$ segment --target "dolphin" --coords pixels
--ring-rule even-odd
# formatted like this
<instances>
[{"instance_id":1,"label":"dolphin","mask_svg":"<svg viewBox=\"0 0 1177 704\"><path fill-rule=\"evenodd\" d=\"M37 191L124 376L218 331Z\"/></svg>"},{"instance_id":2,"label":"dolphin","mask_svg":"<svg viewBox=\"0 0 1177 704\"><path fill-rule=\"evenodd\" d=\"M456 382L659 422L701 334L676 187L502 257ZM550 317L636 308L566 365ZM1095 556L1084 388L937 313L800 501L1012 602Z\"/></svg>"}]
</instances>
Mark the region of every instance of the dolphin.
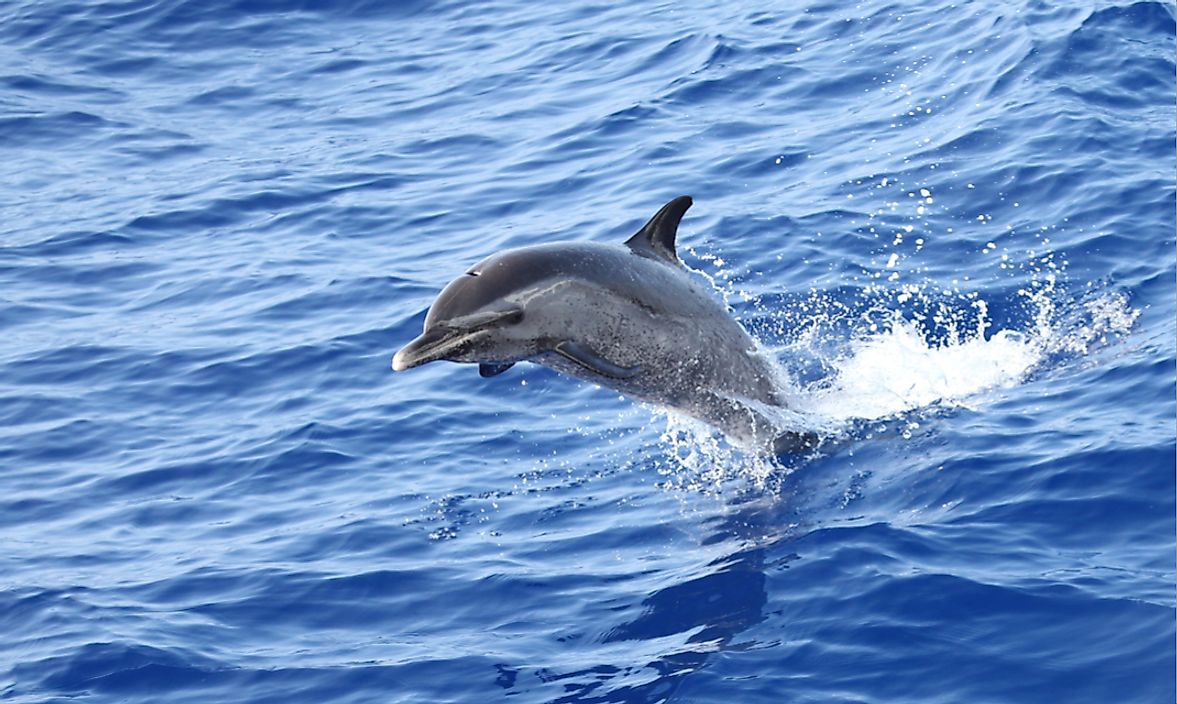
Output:
<instances>
[{"instance_id":1,"label":"dolphin","mask_svg":"<svg viewBox=\"0 0 1177 704\"><path fill-rule=\"evenodd\" d=\"M715 296L715 292L692 277L676 253L675 240L679 223L693 201L688 195L671 200L622 245L587 242L554 242L498 252L469 268L444 288L426 314L423 333L394 354L392 369L399 372L437 360L477 363L482 377L492 377L525 360L616 391L639 401L676 410L718 428L735 444L761 454L777 455L813 446L815 437L781 426L787 416L787 396L780 370L759 351L756 343Z\"/></svg>"}]
</instances>

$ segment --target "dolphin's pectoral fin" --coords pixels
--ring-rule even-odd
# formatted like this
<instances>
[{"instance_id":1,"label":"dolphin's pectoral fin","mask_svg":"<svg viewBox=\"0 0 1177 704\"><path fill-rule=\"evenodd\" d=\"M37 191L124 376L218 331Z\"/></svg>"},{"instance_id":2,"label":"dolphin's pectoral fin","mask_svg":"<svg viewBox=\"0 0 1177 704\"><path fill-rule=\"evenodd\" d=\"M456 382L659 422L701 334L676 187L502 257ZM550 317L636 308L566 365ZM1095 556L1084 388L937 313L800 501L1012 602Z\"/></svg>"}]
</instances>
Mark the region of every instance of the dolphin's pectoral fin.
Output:
<instances>
[{"instance_id":1,"label":"dolphin's pectoral fin","mask_svg":"<svg viewBox=\"0 0 1177 704\"><path fill-rule=\"evenodd\" d=\"M479 363L479 372L481 377L486 378L492 377L500 374L506 371L515 364L511 362L509 363Z\"/></svg>"},{"instance_id":2,"label":"dolphin's pectoral fin","mask_svg":"<svg viewBox=\"0 0 1177 704\"><path fill-rule=\"evenodd\" d=\"M640 365L629 367L620 366L605 359L590 349L573 341L565 341L556 345L554 349L556 353L588 370L607 377L618 379L628 379L633 377L641 371Z\"/></svg>"},{"instance_id":3,"label":"dolphin's pectoral fin","mask_svg":"<svg viewBox=\"0 0 1177 704\"><path fill-rule=\"evenodd\" d=\"M681 196L665 204L638 232L626 241L626 245L637 254L665 262L678 267L683 266L676 253L675 242L678 226L685 212L692 205L692 199L688 196Z\"/></svg>"}]
</instances>

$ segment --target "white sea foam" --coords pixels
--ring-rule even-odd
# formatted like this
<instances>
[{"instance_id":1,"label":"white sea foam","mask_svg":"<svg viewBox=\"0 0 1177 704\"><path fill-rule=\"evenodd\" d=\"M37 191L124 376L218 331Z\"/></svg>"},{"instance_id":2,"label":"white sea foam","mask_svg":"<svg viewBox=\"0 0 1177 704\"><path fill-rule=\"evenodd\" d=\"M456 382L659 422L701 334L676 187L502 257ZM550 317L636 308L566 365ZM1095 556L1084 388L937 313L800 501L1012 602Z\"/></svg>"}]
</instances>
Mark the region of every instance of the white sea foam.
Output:
<instances>
[{"instance_id":1,"label":"white sea foam","mask_svg":"<svg viewBox=\"0 0 1177 704\"><path fill-rule=\"evenodd\" d=\"M801 412L835 420L870 419L886 418L936 404L961 404L982 391L1017 384L1041 358L1040 346L1020 332L1003 330L987 339L981 336L941 346L930 345L915 324L897 318L889 329L852 342L846 354L830 363L835 370L833 378L806 393L798 394L794 407Z\"/></svg>"}]
</instances>

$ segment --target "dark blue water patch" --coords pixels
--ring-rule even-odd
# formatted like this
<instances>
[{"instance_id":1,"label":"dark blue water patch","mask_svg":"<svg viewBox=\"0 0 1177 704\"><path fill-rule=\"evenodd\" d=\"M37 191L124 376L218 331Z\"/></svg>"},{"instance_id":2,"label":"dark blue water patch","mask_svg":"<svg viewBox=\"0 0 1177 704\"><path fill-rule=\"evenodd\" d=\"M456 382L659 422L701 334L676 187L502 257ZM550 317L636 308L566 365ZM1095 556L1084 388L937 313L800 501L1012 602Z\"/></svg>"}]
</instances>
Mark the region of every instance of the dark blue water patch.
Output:
<instances>
[{"instance_id":1,"label":"dark blue water patch","mask_svg":"<svg viewBox=\"0 0 1177 704\"><path fill-rule=\"evenodd\" d=\"M431 158L443 154L455 156L459 154L480 153L485 153L489 150L496 150L502 147L502 141L489 135L467 134L453 134L437 137L432 137L413 142L401 148L406 156L411 156Z\"/></svg>"},{"instance_id":2,"label":"dark blue water patch","mask_svg":"<svg viewBox=\"0 0 1177 704\"><path fill-rule=\"evenodd\" d=\"M0 117L0 143L12 147L23 147L39 144L43 145L58 144L64 141L82 141L85 137L93 138L97 133L124 128L125 124L106 119L98 115L87 112L73 110L64 112L42 113L32 115Z\"/></svg>"},{"instance_id":3,"label":"dark blue water patch","mask_svg":"<svg viewBox=\"0 0 1177 704\"><path fill-rule=\"evenodd\" d=\"M420 550L420 545L405 536L400 523L388 522L384 516L349 522L333 533L296 534L289 539L283 550L292 560L300 562L327 559L334 555L367 556L378 562L387 561L398 555L403 555L413 550ZM207 593L204 589L196 588L191 591L194 596L200 596ZM233 575L224 575L227 579Z\"/></svg>"},{"instance_id":4,"label":"dark blue water patch","mask_svg":"<svg viewBox=\"0 0 1177 704\"><path fill-rule=\"evenodd\" d=\"M982 156L999 149L1007 143L1010 137L995 128L977 127L951 141L937 147L935 151L928 154L930 158L947 161L950 165L955 160L966 158L970 156Z\"/></svg>"},{"instance_id":5,"label":"dark blue water patch","mask_svg":"<svg viewBox=\"0 0 1177 704\"><path fill-rule=\"evenodd\" d=\"M37 664L47 673L41 685L74 696L106 692L144 696L152 692L168 691L177 686L181 688L195 686L208 679L218 668L215 661L183 650L179 651L132 643L114 641L89 643L76 658L52 658Z\"/></svg>"},{"instance_id":6,"label":"dark blue water patch","mask_svg":"<svg viewBox=\"0 0 1177 704\"><path fill-rule=\"evenodd\" d=\"M127 229L161 233L170 233L181 231L214 229L223 228L236 223L241 219L237 214L230 212L222 212L206 207L163 212L156 214L139 216L127 223Z\"/></svg>"},{"instance_id":7,"label":"dark blue water patch","mask_svg":"<svg viewBox=\"0 0 1177 704\"><path fill-rule=\"evenodd\" d=\"M689 34L683 37L675 38L664 45L651 47L655 50L648 53L646 57L631 69L630 73L639 75L649 72L664 72L668 67L689 66L714 42L711 38L701 34ZM649 44L642 42L641 48L647 51L651 48Z\"/></svg>"},{"instance_id":8,"label":"dark blue water patch","mask_svg":"<svg viewBox=\"0 0 1177 704\"><path fill-rule=\"evenodd\" d=\"M211 393L228 397L244 394L251 395L262 394L268 386L288 384L292 379L303 377L301 372L327 367L333 359L339 359L339 353L334 349L307 345L257 352L214 361L180 375L175 375L174 387L190 394Z\"/></svg>"},{"instance_id":9,"label":"dark blue water patch","mask_svg":"<svg viewBox=\"0 0 1177 704\"><path fill-rule=\"evenodd\" d=\"M129 140L114 151L122 156L127 157L126 162L130 165L137 164L158 163L164 161L189 159L202 153L208 149L208 145L195 142L185 142L175 143L170 141L165 145L157 145L155 135L142 140Z\"/></svg>"},{"instance_id":10,"label":"dark blue water patch","mask_svg":"<svg viewBox=\"0 0 1177 704\"><path fill-rule=\"evenodd\" d=\"M168 73L173 70L171 63L165 57L148 55L123 57L109 60L95 59L88 67L87 72L97 76L116 78L128 78L142 76L149 76L153 77Z\"/></svg>"},{"instance_id":11,"label":"dark blue water patch","mask_svg":"<svg viewBox=\"0 0 1177 704\"><path fill-rule=\"evenodd\" d=\"M978 697L1020 698L1026 691L999 674L1011 667L1021 685L1038 692L1066 691L1086 701L1098 701L1117 689L1141 698L1165 692L1170 685L1159 677L1141 674L1159 671L1156 657L1150 650L1173 629L1163 621L1164 608L1124 601L1093 601L1077 591L1049 586L1015 588L985 584L943 574L917 572L892 580L882 576L941 552L921 541L877 525L815 532L788 547L800 554L785 570L771 574L789 593L810 592L806 599L787 598L767 605L788 627L751 635L759 641L775 636L788 638L770 650L785 661L773 669L781 674L764 678L765 692L786 683L801 688L802 697L808 686L796 680L820 670L837 682L823 682L821 688L836 686L841 691L886 692L886 696L932 696L945 689L963 689ZM1126 658L1098 656L1078 663L1054 648L1061 634L1095 633L1131 653ZM768 665L754 649L746 656L728 654L715 673L732 675ZM807 548L827 540L835 550L824 570L806 560ZM880 554L870 549L849 550L842 546L854 535L864 536L859 545L889 545L889 552ZM952 654L935 662L925 655L942 651L947 643L958 643ZM1006 630L1001 624L1016 614L1027 629ZM905 645L885 654L877 645L901 642ZM836 623L823 618L832 608L843 615ZM846 592L846 584L866 582L865 590ZM885 622L870 618L871 613L889 613ZM961 638L979 644L977 648L960 647ZM1041 661L1054 663L1046 670L1034 666ZM885 662L871 662L881 654Z\"/></svg>"},{"instance_id":12,"label":"dark blue water patch","mask_svg":"<svg viewBox=\"0 0 1177 704\"><path fill-rule=\"evenodd\" d=\"M0 78L0 85L24 98L27 103L36 103L34 96L39 99L59 99L69 97L88 98L98 103L125 99L125 93L106 87L89 85L78 82L68 82L55 77L44 75L11 74Z\"/></svg>"},{"instance_id":13,"label":"dark blue water patch","mask_svg":"<svg viewBox=\"0 0 1177 704\"><path fill-rule=\"evenodd\" d=\"M119 252L133 249L141 245L140 241L118 232L108 231L75 230L55 233L48 233L49 237L25 244L8 246L0 250L0 262L6 261L10 257L17 259L34 260L40 262L57 257L76 255L90 255L102 252ZM0 263L0 272L7 273L11 271Z\"/></svg>"},{"instance_id":14,"label":"dark blue water patch","mask_svg":"<svg viewBox=\"0 0 1177 704\"><path fill-rule=\"evenodd\" d=\"M29 385L67 385L74 381L86 380L92 384L104 380L121 380L122 371L140 361L136 353L124 348L95 345L77 345L48 350L34 358L27 358L9 362L7 366L14 374L18 374Z\"/></svg>"},{"instance_id":15,"label":"dark blue water patch","mask_svg":"<svg viewBox=\"0 0 1177 704\"><path fill-rule=\"evenodd\" d=\"M188 104L195 106L224 106L251 102L256 95L256 91L251 88L239 86L226 86L201 93L189 99Z\"/></svg>"},{"instance_id":16,"label":"dark blue water patch","mask_svg":"<svg viewBox=\"0 0 1177 704\"><path fill-rule=\"evenodd\" d=\"M264 190L246 194L214 199L198 207L188 207L138 216L127 223L126 228L164 235L177 232L218 230L248 223L260 214L284 212L294 208L310 208L314 203L329 199L332 195L329 191L315 190L284 191L280 190Z\"/></svg>"},{"instance_id":17,"label":"dark blue water patch","mask_svg":"<svg viewBox=\"0 0 1177 704\"><path fill-rule=\"evenodd\" d=\"M105 433L104 423L83 419L76 419L45 429L40 429L31 434L32 442L22 448L7 447L3 453L6 459L14 462L47 463L96 458L104 454L101 441Z\"/></svg>"},{"instance_id":18,"label":"dark blue water patch","mask_svg":"<svg viewBox=\"0 0 1177 704\"><path fill-rule=\"evenodd\" d=\"M1173 37L1177 32L1173 8L1167 4L1155 2L1137 2L1127 6L1094 9L1078 29L1067 37L1067 51L1101 56L1114 55L1116 46L1109 47L1108 39L1123 41L1129 35L1146 38L1159 37Z\"/></svg>"},{"instance_id":19,"label":"dark blue water patch","mask_svg":"<svg viewBox=\"0 0 1177 704\"><path fill-rule=\"evenodd\" d=\"M270 629L288 619L292 613L305 625L316 629L345 630L364 623L390 629L405 628L405 618L418 621L410 630L428 628L428 616L418 610L415 616L411 615L425 593L442 597L449 591L443 582L423 578L422 574L399 571L380 570L367 573L336 577L313 573L289 575L276 579L259 580L264 588L241 598L222 598L213 603L186 607L186 611L214 619L225 627Z\"/></svg>"},{"instance_id":20,"label":"dark blue water patch","mask_svg":"<svg viewBox=\"0 0 1177 704\"><path fill-rule=\"evenodd\" d=\"M254 463L247 460L226 461L222 459L204 458L170 464L156 465L140 469L133 467L129 471L103 479L95 490L98 495L116 497L152 497L166 495L182 485L189 491L203 491L220 485L228 478L236 478L248 476L254 468Z\"/></svg>"},{"instance_id":21,"label":"dark blue water patch","mask_svg":"<svg viewBox=\"0 0 1177 704\"><path fill-rule=\"evenodd\" d=\"M362 702L368 699L362 690L396 691L407 679L434 683L426 688L435 701L457 700L464 696L476 696L480 688L467 683L481 681L478 675L495 667L490 659L476 656L453 658L424 658L416 662L382 664L378 663L298 668L237 667L209 661L184 662L182 653L147 646L118 643L96 643L85 668L62 670L43 684L72 695L117 696L126 701L151 701L162 694L177 702L195 702L224 691L233 691L252 702L282 702L294 697L330 698L342 702ZM462 678L451 680L443 674L450 671L461 673Z\"/></svg>"},{"instance_id":22,"label":"dark blue water patch","mask_svg":"<svg viewBox=\"0 0 1177 704\"><path fill-rule=\"evenodd\" d=\"M3 411L0 411L0 423L9 428L15 428L22 425L39 425L68 418L73 414L71 406L72 398L46 393L34 393L27 395L8 395L3 398Z\"/></svg>"},{"instance_id":23,"label":"dark blue water patch","mask_svg":"<svg viewBox=\"0 0 1177 704\"><path fill-rule=\"evenodd\" d=\"M674 105L688 105L696 109L704 109L709 105L718 105L730 100L744 100L753 98L754 86L759 86L774 79L785 70L782 66L768 66L725 72L717 76L713 76L720 71L715 68L702 73L668 95L667 99Z\"/></svg>"}]
</instances>

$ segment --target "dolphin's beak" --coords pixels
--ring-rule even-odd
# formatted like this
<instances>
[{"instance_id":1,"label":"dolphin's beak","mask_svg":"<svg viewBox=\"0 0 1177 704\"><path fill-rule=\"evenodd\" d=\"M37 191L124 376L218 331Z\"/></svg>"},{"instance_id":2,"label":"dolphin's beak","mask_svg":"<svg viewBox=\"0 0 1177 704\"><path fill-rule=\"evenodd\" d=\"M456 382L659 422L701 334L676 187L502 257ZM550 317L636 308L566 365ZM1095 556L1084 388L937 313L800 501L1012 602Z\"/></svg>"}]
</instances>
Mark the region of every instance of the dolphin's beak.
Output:
<instances>
[{"instance_id":1,"label":"dolphin's beak","mask_svg":"<svg viewBox=\"0 0 1177 704\"><path fill-rule=\"evenodd\" d=\"M410 342L395 354L391 366L394 371L402 371L441 359L466 339L467 335L453 329L441 328L436 328L427 331Z\"/></svg>"}]
</instances>

